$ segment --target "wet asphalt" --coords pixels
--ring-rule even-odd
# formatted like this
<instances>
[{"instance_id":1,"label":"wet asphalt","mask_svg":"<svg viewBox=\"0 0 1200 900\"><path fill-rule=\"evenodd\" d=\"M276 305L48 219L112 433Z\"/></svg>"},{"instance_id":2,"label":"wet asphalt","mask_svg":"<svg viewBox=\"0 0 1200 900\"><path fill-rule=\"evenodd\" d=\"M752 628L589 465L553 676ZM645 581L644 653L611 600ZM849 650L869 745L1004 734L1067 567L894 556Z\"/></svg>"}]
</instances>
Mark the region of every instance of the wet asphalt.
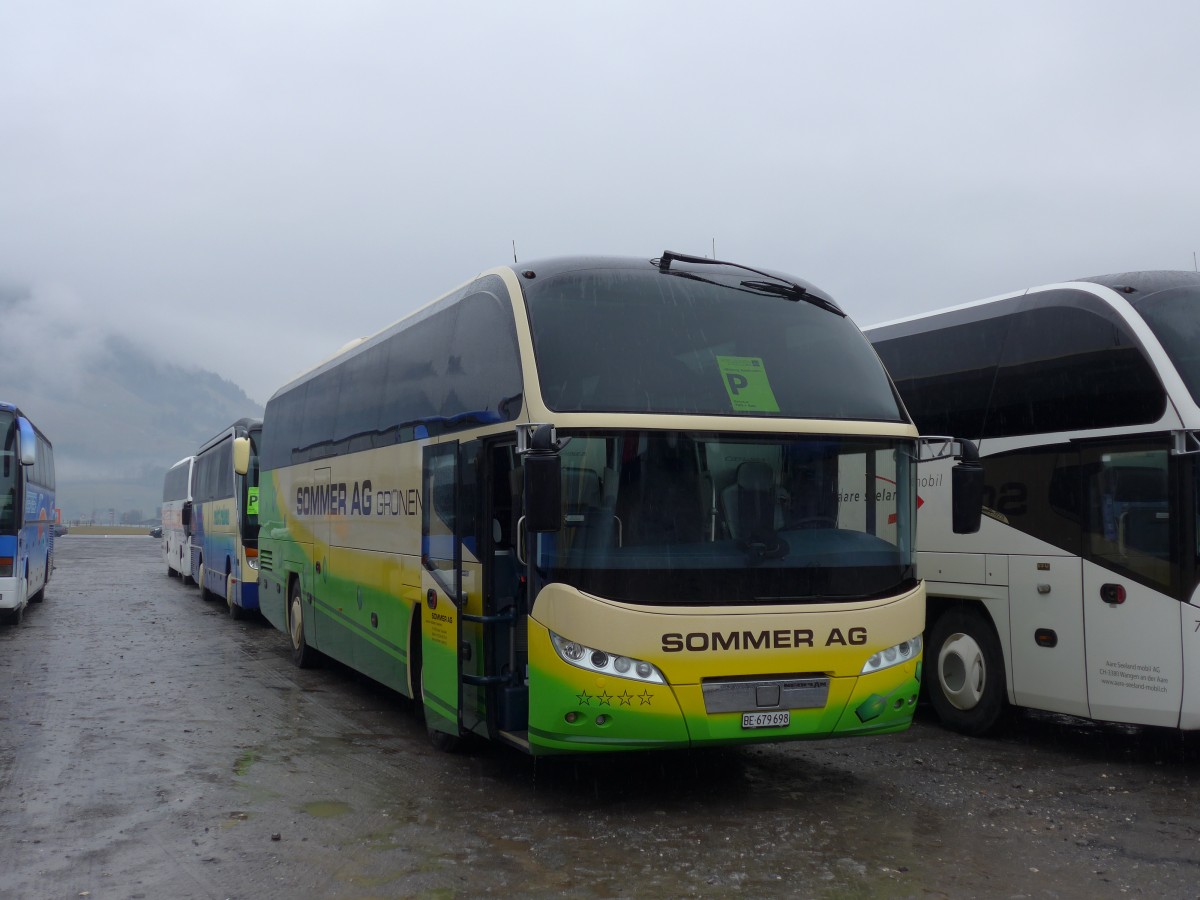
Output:
<instances>
[{"instance_id":1,"label":"wet asphalt","mask_svg":"<svg viewBox=\"0 0 1200 900\"><path fill-rule=\"evenodd\" d=\"M305 671L291 666L286 638L261 620L233 621L219 603L202 601L196 588L167 577L157 539L69 535L59 540L57 566L44 603L30 607L20 627L0 627L0 898L105 898L674 897L953 898L1200 897L1200 740L1175 734L1036 715L1016 716L995 739L973 739L946 732L922 711L912 730L897 736L686 753L537 761L504 748L480 744L453 756L435 751L407 701L336 664Z\"/></svg>"}]
</instances>

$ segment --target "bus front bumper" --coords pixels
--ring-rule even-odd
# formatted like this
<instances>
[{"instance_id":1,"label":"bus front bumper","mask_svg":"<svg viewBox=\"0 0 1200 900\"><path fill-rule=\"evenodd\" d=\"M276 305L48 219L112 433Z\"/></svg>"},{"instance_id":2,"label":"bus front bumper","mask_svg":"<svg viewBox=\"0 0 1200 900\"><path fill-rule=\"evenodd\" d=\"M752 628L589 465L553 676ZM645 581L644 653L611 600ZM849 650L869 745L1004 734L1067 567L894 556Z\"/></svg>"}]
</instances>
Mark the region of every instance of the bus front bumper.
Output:
<instances>
[{"instance_id":1,"label":"bus front bumper","mask_svg":"<svg viewBox=\"0 0 1200 900\"><path fill-rule=\"evenodd\" d=\"M916 709L922 661L919 654L903 664L856 677L764 676L747 683L769 686L785 681L824 682L825 694L816 689L819 705L799 708L745 704L735 709L710 711L703 684L650 683L594 673L563 662L555 653L535 653L535 628L530 627L531 669L536 661L537 673L531 672L528 733L531 752L541 754L668 749L859 736L903 731L909 727ZM762 716L755 713L787 714Z\"/></svg>"}]
</instances>

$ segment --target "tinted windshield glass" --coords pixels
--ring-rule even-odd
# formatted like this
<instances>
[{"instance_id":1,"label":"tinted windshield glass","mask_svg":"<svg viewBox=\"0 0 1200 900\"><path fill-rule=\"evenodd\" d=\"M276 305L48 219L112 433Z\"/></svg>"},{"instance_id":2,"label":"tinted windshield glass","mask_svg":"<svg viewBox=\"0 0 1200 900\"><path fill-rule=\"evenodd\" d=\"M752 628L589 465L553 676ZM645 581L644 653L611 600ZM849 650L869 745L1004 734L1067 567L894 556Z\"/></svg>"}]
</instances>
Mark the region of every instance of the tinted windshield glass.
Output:
<instances>
[{"instance_id":1,"label":"tinted windshield glass","mask_svg":"<svg viewBox=\"0 0 1200 900\"><path fill-rule=\"evenodd\" d=\"M796 439L671 432L630 431L575 435L562 451L563 527L559 532L540 536L537 563L543 579L569 583L591 594L633 603L690 605L697 604L815 602L884 596L914 585L912 540L914 509L912 442L824 437Z\"/></svg>"},{"instance_id":2,"label":"tinted windshield glass","mask_svg":"<svg viewBox=\"0 0 1200 900\"><path fill-rule=\"evenodd\" d=\"M620 411L901 421L902 417L883 367L871 346L850 320L807 302L742 287L745 277L706 273L703 281L648 266L644 268L600 268L575 271L524 282L543 396L547 406L556 411Z\"/></svg>"},{"instance_id":3,"label":"tinted windshield glass","mask_svg":"<svg viewBox=\"0 0 1200 900\"><path fill-rule=\"evenodd\" d=\"M0 411L0 534L16 534L16 490L19 461L17 455L17 431L13 415L5 411Z\"/></svg>"},{"instance_id":4,"label":"tinted windshield glass","mask_svg":"<svg viewBox=\"0 0 1200 900\"><path fill-rule=\"evenodd\" d=\"M1144 318L1174 364L1195 401L1200 404L1200 287L1181 287L1152 293L1144 300L1134 304L1137 311Z\"/></svg>"}]
</instances>

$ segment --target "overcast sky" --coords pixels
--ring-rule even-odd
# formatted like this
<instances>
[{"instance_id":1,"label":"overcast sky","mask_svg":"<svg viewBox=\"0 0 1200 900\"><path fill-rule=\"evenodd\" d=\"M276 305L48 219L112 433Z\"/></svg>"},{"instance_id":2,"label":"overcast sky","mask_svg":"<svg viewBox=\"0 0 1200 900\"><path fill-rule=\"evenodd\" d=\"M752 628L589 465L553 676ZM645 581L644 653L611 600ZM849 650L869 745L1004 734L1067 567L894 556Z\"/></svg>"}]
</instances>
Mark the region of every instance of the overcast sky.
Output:
<instances>
[{"instance_id":1,"label":"overcast sky","mask_svg":"<svg viewBox=\"0 0 1200 900\"><path fill-rule=\"evenodd\" d=\"M1145 268L1191 269L1200 243L1200 4L1193 2L966 3L658 2L435 3L208 0L200 3L0 0L0 289L30 291L48 317L126 333L174 361L217 370L262 403L283 383L356 337L374 332L485 268L521 259L580 253L653 257L671 248L785 270L829 290L861 325L1052 281Z\"/></svg>"}]
</instances>

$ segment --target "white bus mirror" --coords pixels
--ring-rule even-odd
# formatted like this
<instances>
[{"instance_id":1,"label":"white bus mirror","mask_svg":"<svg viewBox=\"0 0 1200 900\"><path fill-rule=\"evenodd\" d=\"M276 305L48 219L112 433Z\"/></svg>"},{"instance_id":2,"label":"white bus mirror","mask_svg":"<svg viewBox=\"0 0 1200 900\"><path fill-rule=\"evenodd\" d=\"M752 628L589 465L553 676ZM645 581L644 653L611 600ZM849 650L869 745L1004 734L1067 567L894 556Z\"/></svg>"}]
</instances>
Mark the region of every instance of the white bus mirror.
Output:
<instances>
[{"instance_id":1,"label":"white bus mirror","mask_svg":"<svg viewBox=\"0 0 1200 900\"><path fill-rule=\"evenodd\" d=\"M248 438L244 437L236 437L233 442L233 468L236 474L240 476L245 476L249 470L250 456L250 442Z\"/></svg>"}]
</instances>

